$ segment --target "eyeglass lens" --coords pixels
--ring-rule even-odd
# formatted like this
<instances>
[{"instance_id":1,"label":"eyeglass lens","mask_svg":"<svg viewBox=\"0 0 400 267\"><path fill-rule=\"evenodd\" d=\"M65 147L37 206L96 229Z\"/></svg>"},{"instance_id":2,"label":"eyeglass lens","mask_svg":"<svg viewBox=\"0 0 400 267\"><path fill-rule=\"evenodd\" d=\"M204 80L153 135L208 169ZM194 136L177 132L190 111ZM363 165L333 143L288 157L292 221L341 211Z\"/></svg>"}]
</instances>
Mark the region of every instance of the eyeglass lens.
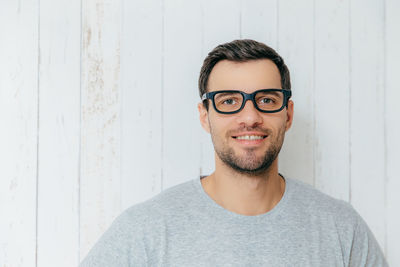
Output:
<instances>
[{"instance_id":1,"label":"eyeglass lens","mask_svg":"<svg viewBox=\"0 0 400 267\"><path fill-rule=\"evenodd\" d=\"M272 111L279 110L282 106L284 102L284 94L280 91L259 91L255 96L255 102L259 109L266 111ZM215 94L214 99L215 106L218 111L225 112L233 112L238 111L241 107L243 103L244 98L242 94L238 93L223 92Z\"/></svg>"}]
</instances>

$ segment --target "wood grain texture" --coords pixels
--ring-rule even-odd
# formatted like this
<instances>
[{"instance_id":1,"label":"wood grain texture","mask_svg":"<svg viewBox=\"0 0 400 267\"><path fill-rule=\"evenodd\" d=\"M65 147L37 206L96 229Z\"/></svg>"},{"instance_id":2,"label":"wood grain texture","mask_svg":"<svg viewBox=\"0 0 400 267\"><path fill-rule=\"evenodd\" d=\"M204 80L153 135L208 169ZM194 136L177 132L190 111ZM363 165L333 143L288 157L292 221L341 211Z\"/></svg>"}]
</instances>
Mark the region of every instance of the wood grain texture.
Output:
<instances>
[{"instance_id":1,"label":"wood grain texture","mask_svg":"<svg viewBox=\"0 0 400 267\"><path fill-rule=\"evenodd\" d=\"M386 53L385 58L385 108L385 135L386 161L385 194L386 200L385 204L386 210L386 242L384 246L388 261L391 266L400 266L399 239L400 241L400 196L399 192L400 186L400 181L399 177L400 169L400 106L398 103L400 96L399 84L398 80L400 72L400 30L399 32L400 18L398 15L400 11L400 2L393 0L387 0L385 11L386 16L385 21L386 26L385 31L385 38L386 44L385 49ZM377 178L382 180L382 177Z\"/></svg>"},{"instance_id":2,"label":"wood grain texture","mask_svg":"<svg viewBox=\"0 0 400 267\"><path fill-rule=\"evenodd\" d=\"M216 1L208 0L203 0L203 31L204 29L203 38L203 59L215 47L220 44L232 41L232 40L241 38L241 4L240 0L235 0L231 1L225 0ZM225 11L223 15L221 14L221 10ZM212 8L208 7L212 6Z\"/></svg>"},{"instance_id":3,"label":"wood grain texture","mask_svg":"<svg viewBox=\"0 0 400 267\"><path fill-rule=\"evenodd\" d=\"M80 254L82 258L121 211L120 150L120 43L121 5L120 1L95 0L82 2L82 29L83 33L82 48L82 71L81 141L80 198L81 202L80 213Z\"/></svg>"},{"instance_id":4,"label":"wood grain texture","mask_svg":"<svg viewBox=\"0 0 400 267\"><path fill-rule=\"evenodd\" d=\"M199 100L197 89L197 81L201 59L201 11L199 2L190 2L182 0L164 1L163 40L163 136L163 190L183 181L191 179L199 175L200 157L200 150L199 137L200 127L198 119L198 114L196 105Z\"/></svg>"},{"instance_id":5,"label":"wood grain texture","mask_svg":"<svg viewBox=\"0 0 400 267\"><path fill-rule=\"evenodd\" d=\"M162 22L162 0L154 0L142 2L126 0L123 4L123 15L121 39L121 117L121 173L121 185L122 208L124 209L135 203L148 199L161 191L162 159L162 101L162 62L163 58L162 49Z\"/></svg>"},{"instance_id":6,"label":"wood grain texture","mask_svg":"<svg viewBox=\"0 0 400 267\"><path fill-rule=\"evenodd\" d=\"M278 2L275 0L260 0L246 1L242 0L241 3L240 21L241 25L241 38L249 39L253 39L262 42L271 47L275 49L277 46L277 41L278 32L277 34L278 12Z\"/></svg>"},{"instance_id":7,"label":"wood grain texture","mask_svg":"<svg viewBox=\"0 0 400 267\"><path fill-rule=\"evenodd\" d=\"M278 1L278 45L277 50L284 59L291 73L292 93L292 98L294 102L294 118L292 127L286 134L285 141L280 156L280 168L282 173L287 176L299 179L312 185L314 184L314 143L315 139L314 132L314 63L313 59L314 47L314 41L313 0L300 1L288 0L288 1Z\"/></svg>"},{"instance_id":8,"label":"wood grain texture","mask_svg":"<svg viewBox=\"0 0 400 267\"><path fill-rule=\"evenodd\" d=\"M315 187L332 196L348 201L350 194L350 176L349 161L350 157L349 138L350 78L349 29L349 5L347 1L333 1L315 2L315 19L314 23L315 35L314 50L315 70L314 79L315 83L314 98L314 116L315 120L314 129L314 149Z\"/></svg>"},{"instance_id":9,"label":"wood grain texture","mask_svg":"<svg viewBox=\"0 0 400 267\"><path fill-rule=\"evenodd\" d=\"M37 165L38 104L38 26L39 15L37 1L29 1L8 1L1 4L0 13L0 120L1 124L0 139L0 244L0 266L32 267L36 265L36 237Z\"/></svg>"},{"instance_id":10,"label":"wood grain texture","mask_svg":"<svg viewBox=\"0 0 400 267\"><path fill-rule=\"evenodd\" d=\"M61 1L41 0L40 5L40 60L39 75L40 79L39 88L39 121L38 188L38 231L37 266L77 266L79 262L79 192L80 100L80 41L81 37L80 12L80 1L76 0L72 1L67 0ZM61 249L53 244L63 244Z\"/></svg>"},{"instance_id":11,"label":"wood grain texture","mask_svg":"<svg viewBox=\"0 0 400 267\"><path fill-rule=\"evenodd\" d=\"M351 12L350 16L351 30L351 95L350 118L351 122L350 129L351 154L350 158L351 178L351 203L361 215L374 233L379 243L383 249L385 242L385 170L384 111L384 40L383 36L384 30L383 25L384 7L382 1L364 1L356 0L351 2Z\"/></svg>"}]
</instances>

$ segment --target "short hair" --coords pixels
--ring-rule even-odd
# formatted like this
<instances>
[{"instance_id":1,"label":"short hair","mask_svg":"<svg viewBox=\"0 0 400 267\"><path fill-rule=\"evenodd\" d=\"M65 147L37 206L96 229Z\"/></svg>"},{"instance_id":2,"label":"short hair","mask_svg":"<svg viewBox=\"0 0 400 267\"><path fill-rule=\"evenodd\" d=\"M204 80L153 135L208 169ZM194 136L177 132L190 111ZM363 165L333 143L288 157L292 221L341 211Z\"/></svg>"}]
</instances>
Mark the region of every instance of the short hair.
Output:
<instances>
[{"instance_id":1,"label":"short hair","mask_svg":"<svg viewBox=\"0 0 400 267\"><path fill-rule=\"evenodd\" d=\"M208 84L209 76L213 68L219 61L226 60L237 62L244 62L252 60L268 59L274 62L280 72L282 89L291 89L290 74L288 69L282 57L272 48L260 42L248 39L241 39L219 45L212 50L204 60L200 73L198 84L200 97L208 91ZM208 111L208 101L203 101L204 105Z\"/></svg>"}]
</instances>

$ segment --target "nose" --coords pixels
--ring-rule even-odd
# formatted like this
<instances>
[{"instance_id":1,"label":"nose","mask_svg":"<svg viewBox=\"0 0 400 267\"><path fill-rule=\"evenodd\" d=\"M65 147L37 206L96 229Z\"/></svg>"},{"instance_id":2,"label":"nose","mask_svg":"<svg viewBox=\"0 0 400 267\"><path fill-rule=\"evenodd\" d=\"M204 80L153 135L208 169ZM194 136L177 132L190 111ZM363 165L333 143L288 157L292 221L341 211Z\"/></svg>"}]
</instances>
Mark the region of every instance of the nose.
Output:
<instances>
[{"instance_id":1,"label":"nose","mask_svg":"<svg viewBox=\"0 0 400 267\"><path fill-rule=\"evenodd\" d=\"M237 121L239 124L243 124L245 126L253 127L258 125L262 123L262 117L259 111L255 108L254 104L251 100L247 100L243 108L238 114Z\"/></svg>"}]
</instances>

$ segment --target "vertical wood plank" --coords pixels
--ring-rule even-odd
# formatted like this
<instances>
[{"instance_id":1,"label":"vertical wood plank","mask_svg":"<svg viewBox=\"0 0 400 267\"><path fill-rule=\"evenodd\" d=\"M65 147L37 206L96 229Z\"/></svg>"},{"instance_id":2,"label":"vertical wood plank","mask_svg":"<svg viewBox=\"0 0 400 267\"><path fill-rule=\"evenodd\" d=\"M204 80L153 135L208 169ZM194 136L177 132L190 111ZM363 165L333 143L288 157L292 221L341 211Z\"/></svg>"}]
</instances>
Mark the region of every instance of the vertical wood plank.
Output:
<instances>
[{"instance_id":1,"label":"vertical wood plank","mask_svg":"<svg viewBox=\"0 0 400 267\"><path fill-rule=\"evenodd\" d=\"M131 205L148 199L161 191L161 180L162 158L161 148L162 132L162 25L162 0L154 0L142 2L126 0L123 4L123 20L121 40L121 97L122 108L121 127L121 175L122 183L121 191L123 210Z\"/></svg>"},{"instance_id":2,"label":"vertical wood plank","mask_svg":"<svg viewBox=\"0 0 400 267\"><path fill-rule=\"evenodd\" d=\"M277 51L284 59L291 73L292 93L292 99L294 102L294 119L292 127L286 134L285 141L280 154L280 160L279 164L281 172L290 177L297 178L312 185L314 184L314 79L314 63L313 59L314 55L314 33L313 28L314 24L313 1L309 0L302 1L289 0L278 2L278 44Z\"/></svg>"},{"instance_id":3,"label":"vertical wood plank","mask_svg":"<svg viewBox=\"0 0 400 267\"><path fill-rule=\"evenodd\" d=\"M0 160L1 164L0 195L0 266L36 267L36 240L37 154L38 78L38 1L24 1L7 1L2 4L0 10L0 33L1 37L0 46L0 119L2 127L0 133Z\"/></svg>"},{"instance_id":4,"label":"vertical wood plank","mask_svg":"<svg viewBox=\"0 0 400 267\"><path fill-rule=\"evenodd\" d=\"M218 45L241 38L241 4L240 0L223 0L219 1L203 0L202 5L202 21L203 19L202 28L202 60L199 66L199 71L204 59L212 49L213 49ZM214 150L210 135L202 129L200 131L201 153L201 164L200 175L209 175L215 170L215 161ZM220 10L224 10L223 15L221 14ZM198 95L197 101L200 102Z\"/></svg>"},{"instance_id":5,"label":"vertical wood plank","mask_svg":"<svg viewBox=\"0 0 400 267\"><path fill-rule=\"evenodd\" d=\"M212 0L203 0L202 11L203 9L203 56L206 57L208 53L218 45L224 43L232 41L232 40L241 38L241 0L235 0L231 1L227 0L214 1ZM221 14L221 10L224 10L223 14Z\"/></svg>"},{"instance_id":6,"label":"vertical wood plank","mask_svg":"<svg viewBox=\"0 0 400 267\"><path fill-rule=\"evenodd\" d=\"M314 93L315 139L315 187L332 196L348 201L350 192L349 161L350 157L349 150L349 105L350 101L349 64L349 5L347 1L315 1L315 89Z\"/></svg>"},{"instance_id":7,"label":"vertical wood plank","mask_svg":"<svg viewBox=\"0 0 400 267\"><path fill-rule=\"evenodd\" d=\"M278 14L277 10L278 4L276 0L261 0L245 1L241 0L241 37L245 39L253 39L257 41L262 42L271 47L275 49L277 45L277 30Z\"/></svg>"},{"instance_id":8,"label":"vertical wood plank","mask_svg":"<svg viewBox=\"0 0 400 267\"><path fill-rule=\"evenodd\" d=\"M400 159L400 108L398 101L400 98L399 81L398 81L400 69L400 36L399 32L400 18L398 15L400 11L400 2L395 0L386 0L386 15L386 39L386 55L385 57L386 61L385 70L386 74L385 85L385 119L386 142L385 146L386 150L386 189L386 223L387 227L386 232L386 253L388 262L390 266L400 266L399 239L400 241L400 196L399 192L400 186L400 178L399 180L400 167L399 163Z\"/></svg>"},{"instance_id":9,"label":"vertical wood plank","mask_svg":"<svg viewBox=\"0 0 400 267\"><path fill-rule=\"evenodd\" d=\"M120 194L120 95L119 83L120 67L120 49L121 5L120 1L102 0L82 1L83 42L82 53L82 76L81 137L81 161L80 198L81 202L80 215L80 243L81 259L86 255L88 251L121 211Z\"/></svg>"},{"instance_id":10,"label":"vertical wood plank","mask_svg":"<svg viewBox=\"0 0 400 267\"><path fill-rule=\"evenodd\" d=\"M200 147L199 140L200 126L198 118L197 105L199 98L197 88L197 82L201 61L201 10L199 2L179 0L165 0L164 4L163 63L163 180L163 189L164 189L199 175L200 161Z\"/></svg>"},{"instance_id":11,"label":"vertical wood plank","mask_svg":"<svg viewBox=\"0 0 400 267\"><path fill-rule=\"evenodd\" d=\"M69 1L62 1L40 0L40 62L39 73L40 77L39 92L39 119L38 192L38 266L77 266L79 262L79 144L80 122L80 40L81 36L80 23L80 0ZM62 244L61 247L53 244Z\"/></svg>"},{"instance_id":12,"label":"vertical wood plank","mask_svg":"<svg viewBox=\"0 0 400 267\"><path fill-rule=\"evenodd\" d=\"M366 221L383 249L385 241L385 184L384 180L385 170L384 131L384 90L383 86L384 74L383 9L383 3L379 1L368 0L370 1L353 0L351 4L351 102L350 110L351 130L350 138L351 142L351 203Z\"/></svg>"}]
</instances>

